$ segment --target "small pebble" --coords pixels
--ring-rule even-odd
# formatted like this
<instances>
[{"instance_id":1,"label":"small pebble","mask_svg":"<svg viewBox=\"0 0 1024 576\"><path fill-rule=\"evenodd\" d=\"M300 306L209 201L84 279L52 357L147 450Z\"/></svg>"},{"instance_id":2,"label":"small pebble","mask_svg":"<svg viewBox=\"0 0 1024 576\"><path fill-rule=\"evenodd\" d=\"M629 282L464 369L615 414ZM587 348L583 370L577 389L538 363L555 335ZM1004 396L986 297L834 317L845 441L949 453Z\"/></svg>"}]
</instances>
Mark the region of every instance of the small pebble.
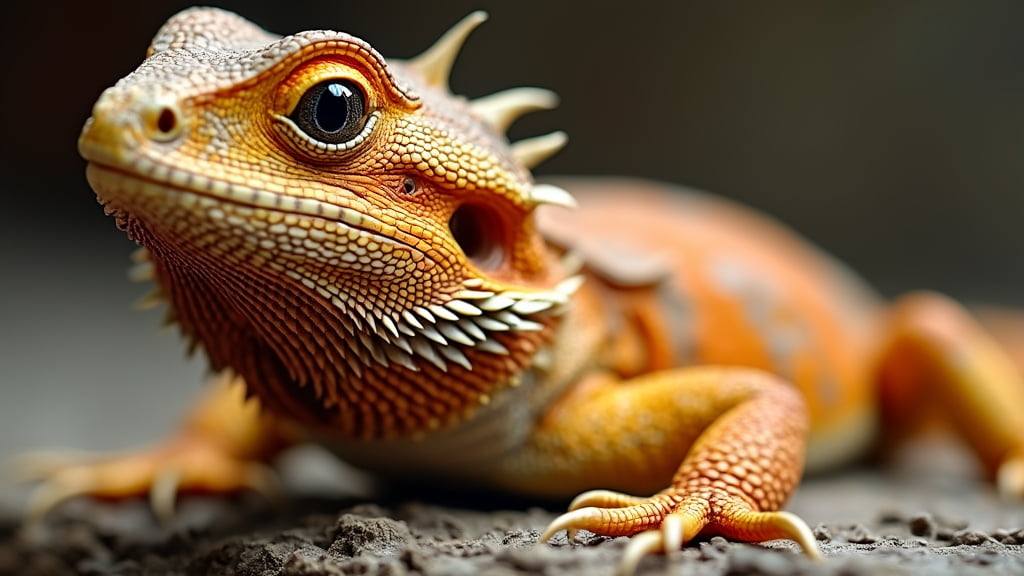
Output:
<instances>
[{"instance_id":1,"label":"small pebble","mask_svg":"<svg viewBox=\"0 0 1024 576\"><path fill-rule=\"evenodd\" d=\"M938 530L938 526L933 518L930 514L925 513L911 517L908 521L911 534L918 536L929 538L934 538Z\"/></svg>"},{"instance_id":2,"label":"small pebble","mask_svg":"<svg viewBox=\"0 0 1024 576\"><path fill-rule=\"evenodd\" d=\"M816 540L823 542L830 542L834 539L829 529L823 524L819 524L814 527L813 532Z\"/></svg>"},{"instance_id":3,"label":"small pebble","mask_svg":"<svg viewBox=\"0 0 1024 576\"><path fill-rule=\"evenodd\" d=\"M991 538L998 542L1011 545L1015 543L1015 539L1012 534L1010 530L1001 528L994 530L990 535Z\"/></svg>"},{"instance_id":4,"label":"small pebble","mask_svg":"<svg viewBox=\"0 0 1024 576\"><path fill-rule=\"evenodd\" d=\"M708 542L701 543L700 548L702 553L709 557L724 557L732 546L728 540L720 536L715 536L706 541Z\"/></svg>"},{"instance_id":5,"label":"small pebble","mask_svg":"<svg viewBox=\"0 0 1024 576\"><path fill-rule=\"evenodd\" d=\"M977 546L992 541L988 534L981 531L973 530L962 530L955 533L950 541L954 545L964 545Z\"/></svg>"},{"instance_id":6,"label":"small pebble","mask_svg":"<svg viewBox=\"0 0 1024 576\"><path fill-rule=\"evenodd\" d=\"M846 539L848 542L858 544L872 544L878 542L879 539L877 535L873 534L868 528L861 524L856 524L850 529Z\"/></svg>"}]
</instances>

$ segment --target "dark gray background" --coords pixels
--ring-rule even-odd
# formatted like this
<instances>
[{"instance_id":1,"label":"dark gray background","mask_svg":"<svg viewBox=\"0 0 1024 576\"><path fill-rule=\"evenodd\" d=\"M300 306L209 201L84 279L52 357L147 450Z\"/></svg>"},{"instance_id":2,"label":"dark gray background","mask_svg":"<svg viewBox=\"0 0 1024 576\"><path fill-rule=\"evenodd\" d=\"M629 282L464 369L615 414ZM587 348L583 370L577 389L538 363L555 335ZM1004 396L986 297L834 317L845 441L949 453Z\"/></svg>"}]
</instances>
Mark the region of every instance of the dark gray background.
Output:
<instances>
[{"instance_id":1,"label":"dark gray background","mask_svg":"<svg viewBox=\"0 0 1024 576\"><path fill-rule=\"evenodd\" d=\"M569 132L572 144L539 173L615 173L663 179L708 189L753 205L780 218L859 270L887 295L929 286L966 299L1024 303L1019 220L1024 208L1024 110L1024 3L905 1L727 3L659 2L292 2L223 2L269 29L283 33L312 28L342 29L368 40L386 56L413 56L472 8L485 7L493 18L472 37L453 78L456 90L474 96L515 85L542 85L562 94L562 109L530 117L512 131L518 137L562 128ZM0 459L31 446L115 447L137 444L169 425L198 386L202 363L184 364L174 332L158 333L158 313L132 313L130 303L145 291L124 278L131 246L95 204L74 146L77 134L99 92L136 66L157 26L185 4L160 0L126 4L20 2L5 10L3 104L0 300Z\"/></svg>"}]
</instances>

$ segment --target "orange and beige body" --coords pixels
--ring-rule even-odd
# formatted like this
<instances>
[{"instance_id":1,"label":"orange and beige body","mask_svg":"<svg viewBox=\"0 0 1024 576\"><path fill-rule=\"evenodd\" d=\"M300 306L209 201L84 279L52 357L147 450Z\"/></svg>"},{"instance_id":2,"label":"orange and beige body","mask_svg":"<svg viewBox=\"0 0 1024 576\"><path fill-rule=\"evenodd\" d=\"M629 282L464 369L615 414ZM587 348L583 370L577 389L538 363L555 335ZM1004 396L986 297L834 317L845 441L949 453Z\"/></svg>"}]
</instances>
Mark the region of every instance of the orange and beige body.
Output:
<instances>
[{"instance_id":1,"label":"orange and beige body","mask_svg":"<svg viewBox=\"0 0 1024 576\"><path fill-rule=\"evenodd\" d=\"M386 61L364 42L346 34L318 30L280 38L219 9L193 9L173 17L157 35L141 68L101 95L79 141L93 187L106 210L142 248L139 265L182 330L224 375L173 439L153 449L93 462L48 463L31 509L36 515L72 495L128 496L149 491L159 512L169 515L177 490L270 489L274 481L265 463L293 442L319 440L350 462L384 475L467 484L547 497L580 495L542 537L564 530L636 535L625 559L628 568L646 553L674 549L703 532L752 541L786 537L819 554L807 524L782 509L806 468L825 468L850 460L880 438L907 432L932 408L945 409L1004 490L1018 495L1024 486L1024 385L1008 354L958 304L935 294L914 294L888 306L849 272L777 223L721 199L671 186L607 178L578 178L537 184L529 171L566 142L561 132L509 144L502 133L520 114L553 106L554 95L539 89L514 89L470 102L447 91L447 75L461 43L483 16L472 14L420 57L404 62Z\"/></svg>"}]
</instances>

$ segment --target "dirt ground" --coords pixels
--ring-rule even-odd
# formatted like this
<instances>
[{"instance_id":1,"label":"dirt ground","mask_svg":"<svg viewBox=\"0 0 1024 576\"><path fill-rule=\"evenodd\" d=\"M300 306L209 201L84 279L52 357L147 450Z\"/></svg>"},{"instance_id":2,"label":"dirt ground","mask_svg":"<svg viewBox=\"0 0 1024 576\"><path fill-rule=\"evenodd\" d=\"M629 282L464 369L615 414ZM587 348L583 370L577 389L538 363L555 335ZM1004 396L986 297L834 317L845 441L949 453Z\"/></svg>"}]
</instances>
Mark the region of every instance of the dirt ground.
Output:
<instances>
[{"instance_id":1,"label":"dirt ground","mask_svg":"<svg viewBox=\"0 0 1024 576\"><path fill-rule=\"evenodd\" d=\"M285 476L295 494L285 509L275 508L253 495L227 499L183 498L174 526L159 527L142 501L117 504L78 500L62 507L41 524L23 528L9 509L0 522L0 574L36 575L67 574L105 575L194 574L253 576L298 576L355 574L408 575L614 574L627 538L610 539L582 533L578 544L568 545L564 532L547 545L538 544L538 535L559 509L457 494L384 493L372 497L344 495L329 482L333 468L308 457L292 463ZM687 546L676 558L650 557L641 563L639 574L752 575L1024 574L1024 503L1001 501L986 482L940 468L857 469L806 481L788 507L812 524L827 560L812 562L786 540L757 545L739 544L715 538Z\"/></svg>"}]
</instances>

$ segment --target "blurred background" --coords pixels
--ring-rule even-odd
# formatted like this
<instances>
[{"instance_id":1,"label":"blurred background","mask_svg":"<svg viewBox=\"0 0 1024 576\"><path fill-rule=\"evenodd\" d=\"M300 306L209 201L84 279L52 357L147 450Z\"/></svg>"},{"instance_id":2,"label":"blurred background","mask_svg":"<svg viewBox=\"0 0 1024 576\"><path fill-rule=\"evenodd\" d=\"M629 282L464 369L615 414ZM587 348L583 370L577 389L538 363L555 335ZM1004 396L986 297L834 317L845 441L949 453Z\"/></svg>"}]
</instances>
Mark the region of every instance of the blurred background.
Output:
<instances>
[{"instance_id":1,"label":"blurred background","mask_svg":"<svg viewBox=\"0 0 1024 576\"><path fill-rule=\"evenodd\" d=\"M770 213L857 269L887 296L925 286L965 299L1024 305L1024 269L1020 264L1020 220L1024 210L1024 3L923 1L793 2L411 2L250 2L220 2L276 33L319 28L342 29L367 40L388 57L414 56L472 8L488 9L492 19L473 35L455 70L453 88L472 97L520 84L543 86L562 94L562 108L529 117L513 128L513 138L564 128L572 143L537 173L625 174L682 183L722 194ZM5 8L2 154L0 226L0 461L30 446L109 448L139 444L168 427L199 386L202 361L182 362L183 350L173 331L159 331L160 312L136 313L130 307L147 289L125 279L131 245L103 214L86 184L76 148L77 134L99 92L136 67L158 26L186 3L154 0L142 3L20 2Z\"/></svg>"}]
</instances>

